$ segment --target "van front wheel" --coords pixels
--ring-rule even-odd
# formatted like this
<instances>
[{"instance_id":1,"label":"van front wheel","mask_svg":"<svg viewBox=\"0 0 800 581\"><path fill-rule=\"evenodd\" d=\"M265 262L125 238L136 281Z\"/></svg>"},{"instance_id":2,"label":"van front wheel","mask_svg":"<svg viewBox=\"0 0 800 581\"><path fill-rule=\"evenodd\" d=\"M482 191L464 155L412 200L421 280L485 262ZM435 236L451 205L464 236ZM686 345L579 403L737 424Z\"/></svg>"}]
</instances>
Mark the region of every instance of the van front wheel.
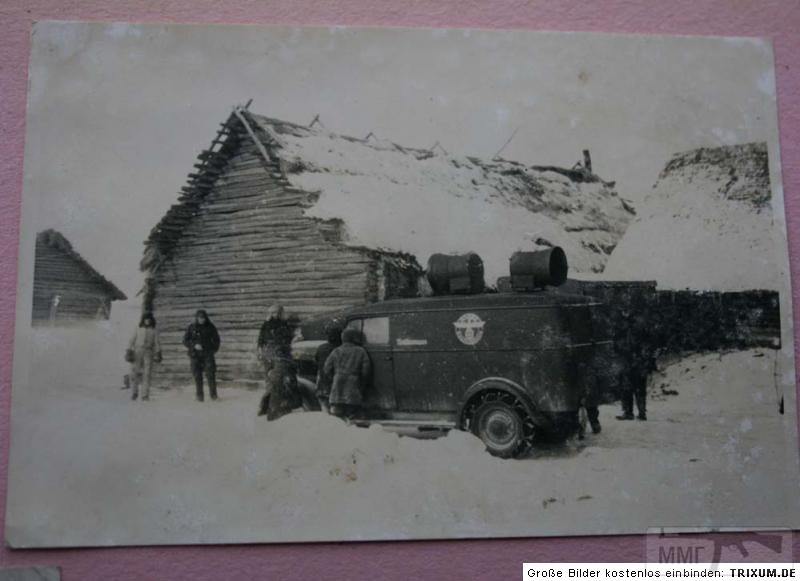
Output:
<instances>
[{"instance_id":1,"label":"van front wheel","mask_svg":"<svg viewBox=\"0 0 800 581\"><path fill-rule=\"evenodd\" d=\"M499 399L492 401L485 401L475 411L471 424L472 432L482 440L490 454L503 458L509 458L517 456L525 441L525 427L523 419L513 405Z\"/></svg>"}]
</instances>

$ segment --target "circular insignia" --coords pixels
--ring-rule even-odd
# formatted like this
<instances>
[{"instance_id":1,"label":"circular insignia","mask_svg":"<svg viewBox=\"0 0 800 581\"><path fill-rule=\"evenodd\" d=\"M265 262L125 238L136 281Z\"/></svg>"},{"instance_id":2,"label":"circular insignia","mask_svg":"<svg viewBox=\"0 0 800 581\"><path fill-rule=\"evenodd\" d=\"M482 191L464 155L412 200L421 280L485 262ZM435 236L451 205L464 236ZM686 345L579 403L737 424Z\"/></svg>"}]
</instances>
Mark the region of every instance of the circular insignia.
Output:
<instances>
[{"instance_id":1,"label":"circular insignia","mask_svg":"<svg viewBox=\"0 0 800 581\"><path fill-rule=\"evenodd\" d=\"M457 337L462 344L473 346L480 342L483 336L485 323L478 315L471 313L466 313L458 318L454 323L455 331Z\"/></svg>"}]
</instances>

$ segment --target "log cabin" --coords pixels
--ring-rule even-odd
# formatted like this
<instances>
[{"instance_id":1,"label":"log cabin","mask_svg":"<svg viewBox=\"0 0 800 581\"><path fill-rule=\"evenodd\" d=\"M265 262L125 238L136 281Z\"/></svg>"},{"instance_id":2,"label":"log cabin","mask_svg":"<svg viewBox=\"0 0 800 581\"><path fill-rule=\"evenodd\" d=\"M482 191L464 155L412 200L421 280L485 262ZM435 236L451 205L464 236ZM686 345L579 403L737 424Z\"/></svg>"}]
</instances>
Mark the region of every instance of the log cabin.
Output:
<instances>
[{"instance_id":1,"label":"log cabin","mask_svg":"<svg viewBox=\"0 0 800 581\"><path fill-rule=\"evenodd\" d=\"M288 181L286 164L274 153L277 136L245 109L237 108L224 123L208 149L201 152L177 203L173 205L147 238L141 268L145 274L143 310L152 312L158 321L164 360L155 373L154 384L164 387L187 384L191 381L186 351L181 342L184 330L193 319L196 309L205 308L221 334L223 344L217 356L218 380L224 385L255 387L262 378L262 372L255 359L255 342L267 310L272 303L281 303L293 319L304 319L347 307L388 298L415 296L422 269L413 255L345 244L341 220L319 220L306 215L305 210L316 202L318 193L299 190Z\"/></svg>"},{"instance_id":2,"label":"log cabin","mask_svg":"<svg viewBox=\"0 0 800 581\"><path fill-rule=\"evenodd\" d=\"M99 273L75 251L69 241L61 234L54 230L46 230L38 234L36 239L32 319L33 325L65 324L99 320L106 320L110 317L112 301L127 299L126 295L113 284Z\"/></svg>"}]
</instances>

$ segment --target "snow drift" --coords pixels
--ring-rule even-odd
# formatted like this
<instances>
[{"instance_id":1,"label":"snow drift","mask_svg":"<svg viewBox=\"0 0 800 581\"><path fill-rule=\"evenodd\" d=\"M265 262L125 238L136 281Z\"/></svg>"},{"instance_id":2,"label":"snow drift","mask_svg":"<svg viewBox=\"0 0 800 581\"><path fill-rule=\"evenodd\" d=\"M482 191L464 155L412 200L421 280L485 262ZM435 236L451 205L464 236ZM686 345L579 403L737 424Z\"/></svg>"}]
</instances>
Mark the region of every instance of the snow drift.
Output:
<instances>
[{"instance_id":1,"label":"snow drift","mask_svg":"<svg viewBox=\"0 0 800 581\"><path fill-rule=\"evenodd\" d=\"M321 413L294 413L270 423L254 415L261 393L223 388L218 404L194 402L191 390L154 391L151 402L131 402L127 391L83 384L67 386L34 381L38 389L15 392L14 440L27 445L13 452L6 534L13 546L25 546L35 540L48 546L81 545L295 541L618 533L643 531L668 517L670 526L793 524L793 497L777 474L794 466L786 460L795 453L777 409L774 353L755 350L734 353L695 355L664 366L653 385L677 390L679 394L651 399L649 422L615 422L618 406L601 406L602 433L577 443L538 450L534 458L510 462L489 456L476 436L457 431L437 440L417 440L385 432L378 427L359 429Z\"/></svg>"},{"instance_id":2,"label":"snow drift","mask_svg":"<svg viewBox=\"0 0 800 581\"><path fill-rule=\"evenodd\" d=\"M742 145L699 149L675 155L666 165L652 191L637 209L638 215L612 254L605 269L604 279L656 280L660 288L731 291L751 289L783 289L784 267L777 252L766 143L751 143Z\"/></svg>"},{"instance_id":3,"label":"snow drift","mask_svg":"<svg viewBox=\"0 0 800 581\"><path fill-rule=\"evenodd\" d=\"M66 387L76 385L84 385L96 387L121 386L124 375L129 372L130 364L126 363L124 357L130 339L138 325L141 315L141 306L130 302L115 305L108 320L66 322L56 325L42 325L30 328L27 341L19 341L17 348L21 350L25 344L30 351L29 360L30 371L28 389L38 389L44 386Z\"/></svg>"},{"instance_id":4,"label":"snow drift","mask_svg":"<svg viewBox=\"0 0 800 581\"><path fill-rule=\"evenodd\" d=\"M413 149L375 138L358 139L259 116L251 115L266 133L275 137L280 147L274 148L293 186L320 196L306 214L322 220L341 220L344 244L411 253L422 263L434 252L452 253L477 252L484 259L487 283L494 284L497 277L508 274L508 259L515 250L535 248L537 239L563 247L574 271L599 272L633 216L611 185L595 177L591 182L572 178L554 168L534 168L508 160L489 161L446 154L441 150Z\"/></svg>"}]
</instances>

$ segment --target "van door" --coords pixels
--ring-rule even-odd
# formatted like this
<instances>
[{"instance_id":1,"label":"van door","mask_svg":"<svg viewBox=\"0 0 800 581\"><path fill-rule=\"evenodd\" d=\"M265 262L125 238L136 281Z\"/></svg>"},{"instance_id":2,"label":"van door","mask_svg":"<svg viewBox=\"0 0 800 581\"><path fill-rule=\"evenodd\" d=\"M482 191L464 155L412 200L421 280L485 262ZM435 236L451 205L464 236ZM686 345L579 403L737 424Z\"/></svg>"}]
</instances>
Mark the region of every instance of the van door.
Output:
<instances>
[{"instance_id":1,"label":"van door","mask_svg":"<svg viewBox=\"0 0 800 581\"><path fill-rule=\"evenodd\" d=\"M472 383L473 354L458 349L455 344L451 312L418 312L398 314L393 318L394 334L395 386L398 410L402 412L417 412L448 413L455 410L463 389Z\"/></svg>"},{"instance_id":2,"label":"van door","mask_svg":"<svg viewBox=\"0 0 800 581\"><path fill-rule=\"evenodd\" d=\"M364 409L394 410L396 406L395 392L393 352L390 341L391 333L389 317L382 316L352 319L348 323L347 328L353 328L361 332L364 339L364 346L369 355L372 369L371 379L364 392Z\"/></svg>"}]
</instances>

